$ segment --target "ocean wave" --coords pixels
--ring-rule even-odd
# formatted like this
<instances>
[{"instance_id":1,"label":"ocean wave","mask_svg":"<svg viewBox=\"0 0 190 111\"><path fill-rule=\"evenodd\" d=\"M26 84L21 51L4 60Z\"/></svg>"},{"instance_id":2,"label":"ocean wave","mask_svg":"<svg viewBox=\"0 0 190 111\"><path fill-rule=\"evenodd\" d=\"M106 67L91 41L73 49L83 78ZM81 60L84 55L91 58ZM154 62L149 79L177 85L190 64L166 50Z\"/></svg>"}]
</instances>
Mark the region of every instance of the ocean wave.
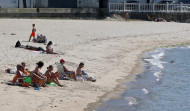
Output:
<instances>
[{"instance_id":1,"label":"ocean wave","mask_svg":"<svg viewBox=\"0 0 190 111\"><path fill-rule=\"evenodd\" d=\"M160 53L152 55L151 57L153 57L155 59L162 59L165 54L164 52L160 52Z\"/></svg>"},{"instance_id":2,"label":"ocean wave","mask_svg":"<svg viewBox=\"0 0 190 111\"><path fill-rule=\"evenodd\" d=\"M165 63L167 63L160 60L164 57L164 54L165 56L164 49L158 49L158 50L151 52L147 55L149 55L149 58L144 59L144 60L149 62L153 65L158 67L159 68L163 69L164 68L163 64Z\"/></svg>"},{"instance_id":3,"label":"ocean wave","mask_svg":"<svg viewBox=\"0 0 190 111\"><path fill-rule=\"evenodd\" d=\"M142 90L145 94L149 94L149 90L145 88L142 89Z\"/></svg>"},{"instance_id":4,"label":"ocean wave","mask_svg":"<svg viewBox=\"0 0 190 111\"><path fill-rule=\"evenodd\" d=\"M163 62L157 59L144 59L144 60L149 62L153 65L158 67L159 68L163 69L164 67L164 65L163 64L167 62Z\"/></svg>"},{"instance_id":5,"label":"ocean wave","mask_svg":"<svg viewBox=\"0 0 190 111\"><path fill-rule=\"evenodd\" d=\"M128 105L130 106L137 105L139 103L137 99L134 97L125 97L124 99L128 101Z\"/></svg>"},{"instance_id":6,"label":"ocean wave","mask_svg":"<svg viewBox=\"0 0 190 111\"><path fill-rule=\"evenodd\" d=\"M156 72L155 71L154 76L158 78L155 80L159 82L162 76L162 72L160 70L159 72Z\"/></svg>"}]
</instances>

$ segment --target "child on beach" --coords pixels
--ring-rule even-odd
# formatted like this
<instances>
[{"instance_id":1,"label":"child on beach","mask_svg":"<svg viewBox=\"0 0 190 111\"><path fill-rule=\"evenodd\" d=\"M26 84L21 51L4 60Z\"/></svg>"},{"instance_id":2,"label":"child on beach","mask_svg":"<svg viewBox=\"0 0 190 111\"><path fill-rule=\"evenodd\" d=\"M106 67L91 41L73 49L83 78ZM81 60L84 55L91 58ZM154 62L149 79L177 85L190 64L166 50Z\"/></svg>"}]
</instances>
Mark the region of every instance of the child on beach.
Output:
<instances>
[{"instance_id":1,"label":"child on beach","mask_svg":"<svg viewBox=\"0 0 190 111\"><path fill-rule=\"evenodd\" d=\"M36 31L35 24L32 24L32 28L33 26L32 31L32 32L30 36L29 41L30 42L32 36L35 40L35 33Z\"/></svg>"},{"instance_id":2,"label":"child on beach","mask_svg":"<svg viewBox=\"0 0 190 111\"><path fill-rule=\"evenodd\" d=\"M59 77L59 73L57 72L53 73L55 72L51 72L53 71L53 67L54 66L50 65L49 66L47 69L47 70L44 75L48 78L47 79L46 83L50 83L53 82L57 84L58 86L62 87L64 86L60 84L57 78Z\"/></svg>"},{"instance_id":3,"label":"child on beach","mask_svg":"<svg viewBox=\"0 0 190 111\"><path fill-rule=\"evenodd\" d=\"M36 62L37 66L34 71L31 72L32 78L34 81L36 87L39 87L37 83L40 81L42 81L42 86L45 87L46 86L45 83L47 79L47 77L43 76L42 73L41 68L43 67L44 63L41 61L40 60L37 64Z\"/></svg>"},{"instance_id":4,"label":"child on beach","mask_svg":"<svg viewBox=\"0 0 190 111\"><path fill-rule=\"evenodd\" d=\"M81 62L78 67L76 71L76 76L77 80L82 81L88 80L89 81L95 82L96 80L89 76L88 74L81 70L84 66L84 63Z\"/></svg>"}]
</instances>

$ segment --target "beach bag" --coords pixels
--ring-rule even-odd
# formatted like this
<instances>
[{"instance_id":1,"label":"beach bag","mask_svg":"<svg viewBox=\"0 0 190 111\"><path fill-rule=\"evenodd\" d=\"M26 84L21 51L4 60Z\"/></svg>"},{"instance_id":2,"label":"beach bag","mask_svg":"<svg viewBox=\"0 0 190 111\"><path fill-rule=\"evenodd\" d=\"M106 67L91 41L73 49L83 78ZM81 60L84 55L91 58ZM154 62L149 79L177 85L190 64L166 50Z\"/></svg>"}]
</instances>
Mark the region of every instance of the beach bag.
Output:
<instances>
[{"instance_id":1,"label":"beach bag","mask_svg":"<svg viewBox=\"0 0 190 111\"><path fill-rule=\"evenodd\" d=\"M15 46L16 48L21 46L21 45L20 41L17 41Z\"/></svg>"},{"instance_id":2,"label":"beach bag","mask_svg":"<svg viewBox=\"0 0 190 111\"><path fill-rule=\"evenodd\" d=\"M47 39L45 35L41 34L38 34L37 36L37 40L36 38L35 42L40 43L47 43Z\"/></svg>"}]
</instances>

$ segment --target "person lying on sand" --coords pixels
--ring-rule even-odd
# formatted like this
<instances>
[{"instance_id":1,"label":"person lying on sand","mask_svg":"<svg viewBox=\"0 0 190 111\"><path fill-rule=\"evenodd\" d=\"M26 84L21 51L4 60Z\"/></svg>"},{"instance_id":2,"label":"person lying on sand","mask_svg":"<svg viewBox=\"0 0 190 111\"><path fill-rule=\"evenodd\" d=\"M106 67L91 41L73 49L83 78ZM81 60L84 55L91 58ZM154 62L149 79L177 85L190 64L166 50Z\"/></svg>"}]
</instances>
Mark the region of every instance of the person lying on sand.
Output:
<instances>
[{"instance_id":1,"label":"person lying on sand","mask_svg":"<svg viewBox=\"0 0 190 111\"><path fill-rule=\"evenodd\" d=\"M59 66L57 72L60 73L60 77L59 78L60 80L64 80L66 78L71 78L75 80L77 80L76 77L75 72L74 71L70 71L64 66L65 60L63 59L61 59L60 62L61 65Z\"/></svg>"},{"instance_id":2,"label":"person lying on sand","mask_svg":"<svg viewBox=\"0 0 190 111\"><path fill-rule=\"evenodd\" d=\"M45 87L46 86L45 83L47 79L47 77L42 75L41 67L42 68L44 64L42 61L39 61L37 64L36 62L37 66L34 70L34 71L31 72L32 78L34 81L35 86L38 87L39 87L37 84L37 82L42 81L42 86Z\"/></svg>"},{"instance_id":3,"label":"person lying on sand","mask_svg":"<svg viewBox=\"0 0 190 111\"><path fill-rule=\"evenodd\" d=\"M54 52L52 47L51 46L53 45L52 41L49 41L46 47L46 53L51 54L59 54L55 52Z\"/></svg>"},{"instance_id":4,"label":"person lying on sand","mask_svg":"<svg viewBox=\"0 0 190 111\"><path fill-rule=\"evenodd\" d=\"M21 43L19 42L19 45L16 43L16 45L15 45L16 48L18 47L18 48L24 48L28 50L32 50L32 51L43 51L44 54L46 52L47 54L58 54L59 53L53 52L53 48L50 47L52 46L52 42L51 41L49 42L46 47L46 50L44 50L42 47L29 46L29 45L27 45L25 46L25 45L21 45ZM17 41L18 42L18 41Z\"/></svg>"},{"instance_id":5,"label":"person lying on sand","mask_svg":"<svg viewBox=\"0 0 190 111\"><path fill-rule=\"evenodd\" d=\"M44 75L48 78L47 79L46 83L48 83L48 84L52 82L56 83L58 86L62 87L64 86L60 84L57 78L59 77L59 73L57 72L53 73L55 72L51 72L53 71L53 67L54 66L50 65L49 66L47 69L47 70Z\"/></svg>"},{"instance_id":6,"label":"person lying on sand","mask_svg":"<svg viewBox=\"0 0 190 111\"><path fill-rule=\"evenodd\" d=\"M25 48L25 49L30 50L37 51L41 51L46 52L42 47L38 47L26 45Z\"/></svg>"},{"instance_id":7,"label":"person lying on sand","mask_svg":"<svg viewBox=\"0 0 190 111\"><path fill-rule=\"evenodd\" d=\"M85 81L85 80L94 82L97 81L88 75L88 74L81 70L84 66L84 63L81 62L78 67L76 71L76 76L77 80L81 81Z\"/></svg>"},{"instance_id":8,"label":"person lying on sand","mask_svg":"<svg viewBox=\"0 0 190 111\"><path fill-rule=\"evenodd\" d=\"M31 75L27 73L29 73L28 70L24 67L26 67L25 62L21 62L21 66L23 67L23 71L22 72L27 75ZM17 68L11 69L9 68L5 70L7 73L16 74L17 72Z\"/></svg>"}]
</instances>

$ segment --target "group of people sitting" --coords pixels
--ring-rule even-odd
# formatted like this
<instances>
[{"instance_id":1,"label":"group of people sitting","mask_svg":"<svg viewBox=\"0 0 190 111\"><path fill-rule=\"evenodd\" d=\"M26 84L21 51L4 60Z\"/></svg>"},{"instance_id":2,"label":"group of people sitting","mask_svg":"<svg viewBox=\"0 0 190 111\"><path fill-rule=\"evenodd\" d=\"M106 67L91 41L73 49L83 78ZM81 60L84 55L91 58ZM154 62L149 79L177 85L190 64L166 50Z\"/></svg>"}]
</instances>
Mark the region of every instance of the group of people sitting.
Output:
<instances>
[{"instance_id":1,"label":"group of people sitting","mask_svg":"<svg viewBox=\"0 0 190 111\"><path fill-rule=\"evenodd\" d=\"M160 17L153 17L151 18L147 13L147 20L149 21L162 22L175 22L173 21L169 18L165 19Z\"/></svg>"},{"instance_id":2,"label":"group of people sitting","mask_svg":"<svg viewBox=\"0 0 190 111\"><path fill-rule=\"evenodd\" d=\"M47 87L46 86L46 84L54 83L61 87L65 86L61 84L60 84L59 80L65 80L72 79L76 81L90 81L95 82L96 80L91 77L81 69L84 67L84 63L81 62L77 68L76 72L74 71L69 71L65 66L65 61L66 60L62 59L58 62L56 62L57 67L57 71L55 72L53 72L54 67L51 65L48 66L46 71L44 74L41 69L44 65L45 64L41 61L38 62L36 68L32 71L28 71L30 70L26 69L26 65L25 62L21 62L23 63L17 65L15 73L17 73L16 74L12 81L13 84L17 83L17 81L22 84L22 86L28 87L31 83L32 85L33 83L34 87L39 88L39 86ZM54 51L52 47L53 43L50 40L46 46L46 50L41 47L37 47L26 45L21 45L20 41L17 41L15 47L23 48L29 50L38 51L42 51L43 53L52 54L59 54L55 52ZM32 32L30 36L29 41L30 42L32 36L34 42L42 43L46 43L47 40L45 36L41 35L38 36L36 40L35 35L36 31L35 24L32 24ZM10 68L5 71L10 72L11 72Z\"/></svg>"},{"instance_id":3,"label":"group of people sitting","mask_svg":"<svg viewBox=\"0 0 190 111\"><path fill-rule=\"evenodd\" d=\"M15 44L16 49L17 47L21 48L24 48L28 50L39 51L41 51L48 54L59 54L55 52L54 51L52 47L53 43L52 40L51 42L50 40L46 46L46 50L41 47L30 46L28 45L24 46L26 45L21 45L20 41L17 41L16 46Z\"/></svg>"},{"instance_id":4,"label":"group of people sitting","mask_svg":"<svg viewBox=\"0 0 190 111\"><path fill-rule=\"evenodd\" d=\"M31 84L33 84L37 89L40 86L46 87L46 84L54 83L61 87L65 86L63 85L61 85L59 81L60 80L68 79L72 79L76 81L90 81L95 82L96 80L91 77L81 69L84 67L84 63L81 62L78 67L76 71L77 72L71 71L70 71L66 68L64 64L65 64L65 60L63 59L61 59L59 63L55 64L57 65L57 71L55 72L53 72L54 67L52 66L54 65L49 65L45 73L42 73L42 70L41 70L44 65L45 64L41 61L38 62L36 68L32 71L28 71L30 70L26 69L26 65L25 62L21 62L23 63L17 65L17 69L16 74L12 81L12 82L14 85L17 81L22 84L22 86L28 87ZM26 83L25 83L24 79L30 77L32 81L31 83Z\"/></svg>"}]
</instances>

